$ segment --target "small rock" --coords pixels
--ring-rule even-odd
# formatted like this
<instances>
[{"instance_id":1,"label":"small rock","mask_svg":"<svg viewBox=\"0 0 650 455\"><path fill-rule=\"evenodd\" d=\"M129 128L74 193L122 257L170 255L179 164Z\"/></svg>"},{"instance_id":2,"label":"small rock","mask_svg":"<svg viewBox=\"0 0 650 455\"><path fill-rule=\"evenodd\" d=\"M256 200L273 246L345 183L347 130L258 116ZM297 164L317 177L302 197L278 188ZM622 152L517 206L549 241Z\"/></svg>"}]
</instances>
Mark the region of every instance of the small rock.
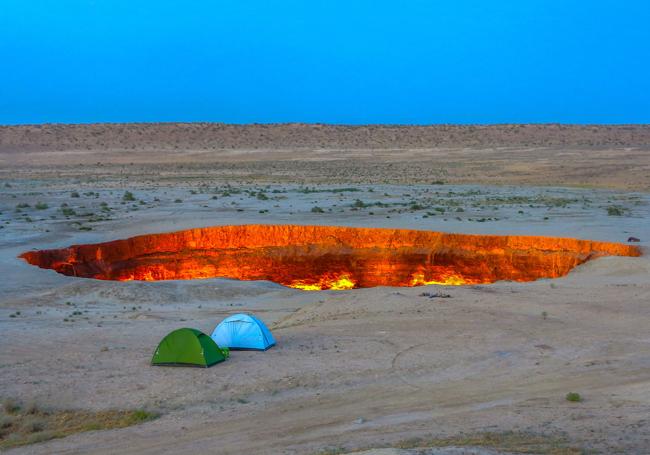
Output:
<instances>
[{"instance_id":1,"label":"small rock","mask_svg":"<svg viewBox=\"0 0 650 455\"><path fill-rule=\"evenodd\" d=\"M361 417L361 418L356 419L354 422L356 424L362 424L366 422L366 419L365 419Z\"/></svg>"},{"instance_id":2,"label":"small rock","mask_svg":"<svg viewBox=\"0 0 650 455\"><path fill-rule=\"evenodd\" d=\"M439 292L434 293L428 292L424 292L419 295L422 297L427 297L431 299L436 298L451 298L451 296L452 295Z\"/></svg>"},{"instance_id":3,"label":"small rock","mask_svg":"<svg viewBox=\"0 0 650 455\"><path fill-rule=\"evenodd\" d=\"M640 239L636 237L630 236L627 241L630 242L640 242Z\"/></svg>"}]
</instances>

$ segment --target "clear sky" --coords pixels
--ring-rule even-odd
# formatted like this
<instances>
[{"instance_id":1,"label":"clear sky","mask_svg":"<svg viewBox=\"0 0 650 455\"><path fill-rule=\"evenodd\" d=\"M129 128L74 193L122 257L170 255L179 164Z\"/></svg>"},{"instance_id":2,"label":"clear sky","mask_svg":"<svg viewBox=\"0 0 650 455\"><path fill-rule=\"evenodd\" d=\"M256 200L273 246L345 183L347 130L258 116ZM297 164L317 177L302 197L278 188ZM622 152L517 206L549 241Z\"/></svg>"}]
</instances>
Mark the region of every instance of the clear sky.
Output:
<instances>
[{"instance_id":1,"label":"clear sky","mask_svg":"<svg viewBox=\"0 0 650 455\"><path fill-rule=\"evenodd\" d=\"M0 0L0 124L57 122L210 121L240 123L259 122L390 123L499 123L532 122L598 123L650 123L650 0L390 0L303 0L299 1L245 0Z\"/></svg>"}]
</instances>

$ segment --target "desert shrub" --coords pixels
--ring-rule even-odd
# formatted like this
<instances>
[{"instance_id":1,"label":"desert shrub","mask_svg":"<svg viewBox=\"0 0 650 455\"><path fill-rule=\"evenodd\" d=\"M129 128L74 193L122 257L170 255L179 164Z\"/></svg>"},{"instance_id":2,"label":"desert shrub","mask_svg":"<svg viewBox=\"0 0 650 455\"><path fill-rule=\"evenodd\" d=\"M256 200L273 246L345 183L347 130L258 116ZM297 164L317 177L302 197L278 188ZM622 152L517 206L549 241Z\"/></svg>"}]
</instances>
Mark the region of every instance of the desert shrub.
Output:
<instances>
[{"instance_id":1,"label":"desert shrub","mask_svg":"<svg viewBox=\"0 0 650 455\"><path fill-rule=\"evenodd\" d=\"M158 417L158 414L141 409L140 409L133 412L130 417L129 422L131 424L139 423L147 421L152 420Z\"/></svg>"},{"instance_id":2,"label":"desert shrub","mask_svg":"<svg viewBox=\"0 0 650 455\"><path fill-rule=\"evenodd\" d=\"M115 410L96 412L68 410L52 410L44 411L33 405L18 407L13 400L7 399L3 403L4 410L0 415L0 452L8 448L45 441L50 439L63 437L85 431L121 428L155 419L160 415L144 410Z\"/></svg>"},{"instance_id":3,"label":"desert shrub","mask_svg":"<svg viewBox=\"0 0 650 455\"><path fill-rule=\"evenodd\" d=\"M49 208L48 204L41 202L37 202L39 203L35 204L35 208L38 210L44 210Z\"/></svg>"},{"instance_id":4,"label":"desert shrub","mask_svg":"<svg viewBox=\"0 0 650 455\"><path fill-rule=\"evenodd\" d=\"M2 406L5 413L9 414L13 414L17 412L20 408L16 401L10 398L8 398L3 401Z\"/></svg>"},{"instance_id":5,"label":"desert shrub","mask_svg":"<svg viewBox=\"0 0 650 455\"><path fill-rule=\"evenodd\" d=\"M29 401L24 407L23 411L27 414L35 414L39 411L37 404L33 401Z\"/></svg>"},{"instance_id":6,"label":"desert shrub","mask_svg":"<svg viewBox=\"0 0 650 455\"><path fill-rule=\"evenodd\" d=\"M80 194L79 193L75 191L76 192L72 192L70 195L71 198L79 198L80 196Z\"/></svg>"},{"instance_id":7,"label":"desert shrub","mask_svg":"<svg viewBox=\"0 0 650 455\"><path fill-rule=\"evenodd\" d=\"M32 434L28 437L26 442L29 444L34 444L47 441L56 438L57 436L55 432L47 431L40 431Z\"/></svg>"},{"instance_id":8,"label":"desert shrub","mask_svg":"<svg viewBox=\"0 0 650 455\"><path fill-rule=\"evenodd\" d=\"M61 209L60 209L63 215L67 217L76 215L76 211L73 209L69 207L61 207Z\"/></svg>"},{"instance_id":9,"label":"desert shrub","mask_svg":"<svg viewBox=\"0 0 650 455\"><path fill-rule=\"evenodd\" d=\"M324 211L321 207L315 206L311 208L311 212L316 213L324 213Z\"/></svg>"},{"instance_id":10,"label":"desert shrub","mask_svg":"<svg viewBox=\"0 0 650 455\"><path fill-rule=\"evenodd\" d=\"M567 393L566 397L565 397L567 401L572 402L581 402L582 400L582 398L580 394L575 392L569 392L571 393Z\"/></svg>"},{"instance_id":11,"label":"desert shrub","mask_svg":"<svg viewBox=\"0 0 650 455\"><path fill-rule=\"evenodd\" d=\"M123 201L128 202L132 202L136 200L134 195L130 191L126 191L123 196L122 199Z\"/></svg>"},{"instance_id":12,"label":"desert shrub","mask_svg":"<svg viewBox=\"0 0 650 455\"><path fill-rule=\"evenodd\" d=\"M613 205L614 206L611 206L607 207L607 212L608 216L624 216L626 211L626 209L622 207Z\"/></svg>"},{"instance_id":13,"label":"desert shrub","mask_svg":"<svg viewBox=\"0 0 650 455\"><path fill-rule=\"evenodd\" d=\"M8 428L12 426L14 422L14 418L10 416L6 415L0 417L0 430Z\"/></svg>"},{"instance_id":14,"label":"desert shrub","mask_svg":"<svg viewBox=\"0 0 650 455\"><path fill-rule=\"evenodd\" d=\"M45 428L45 422L41 419L33 417L23 419L23 431L26 433L35 433L43 431Z\"/></svg>"}]
</instances>

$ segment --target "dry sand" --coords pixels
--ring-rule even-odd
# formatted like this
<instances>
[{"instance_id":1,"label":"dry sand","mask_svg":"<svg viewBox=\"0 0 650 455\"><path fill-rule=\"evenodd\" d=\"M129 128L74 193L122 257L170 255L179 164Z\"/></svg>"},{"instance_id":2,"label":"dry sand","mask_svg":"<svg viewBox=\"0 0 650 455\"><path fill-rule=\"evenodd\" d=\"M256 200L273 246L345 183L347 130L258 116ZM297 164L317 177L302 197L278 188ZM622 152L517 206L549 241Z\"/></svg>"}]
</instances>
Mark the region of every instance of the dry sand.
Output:
<instances>
[{"instance_id":1,"label":"dry sand","mask_svg":"<svg viewBox=\"0 0 650 455\"><path fill-rule=\"evenodd\" d=\"M265 125L177 124L99 124L95 125L70 125L0 126L0 164L6 175L28 178L86 174L117 175L123 179L149 177L174 177L247 180L263 182L338 183L429 183L433 182L578 186L650 191L650 125L590 126L540 125L450 126L342 126L291 124Z\"/></svg>"},{"instance_id":2,"label":"dry sand","mask_svg":"<svg viewBox=\"0 0 650 455\"><path fill-rule=\"evenodd\" d=\"M125 283L76 279L32 267L15 258L22 251L123 238L137 234L221 224L268 223L322 224L427 229L453 232L552 235L625 242L629 236L639 237L646 252L650 233L650 194L635 191L650 188L647 138L618 145L609 142L595 146L568 144L581 152L566 152L562 143L540 149L536 134L525 151L519 143L511 149L449 147L449 151L387 152L384 148L333 152L285 151L272 140L269 153L240 148L224 157L220 151L155 153L151 150L87 152L38 145L30 153L0 148L0 275L3 279L0 295L0 395L54 407L92 409L143 407L161 412L159 420L119 430L90 432L10 451L14 453L277 453L300 454L389 446L408 438L516 431L566 440L567 444L606 453L647 453L650 446L650 306L650 262L647 258L603 258L581 266L564 279L459 287L379 288L348 291L303 292L271 283L213 280ZM185 325L210 332L222 317L242 310L256 313L271 325L279 345L266 352L235 352L229 360L210 369L154 368L148 365L156 344L168 331ZM446 182L525 183L529 186L431 185L440 178ZM598 185L606 189L536 187L532 184ZM352 211L356 199L391 205ZM582 403L566 402L565 394L574 391L585 397ZM136 203L120 203L126 190L134 192ZM429 172L437 162L445 163L446 175ZM489 160L498 158L513 168L489 167ZM60 206L65 203L76 212L66 219ZM423 292L450 294L450 298L429 298ZM262 189L269 200L249 195ZM422 166L409 161L414 156L424 157ZM534 174L544 160L545 175ZM622 216L607 215L614 206ZM413 204L446 210L412 208ZM326 213L310 212L316 204ZM461 163L462 172L447 163ZM224 195L229 181L232 195ZM49 207L36 210L38 201Z\"/></svg>"}]
</instances>

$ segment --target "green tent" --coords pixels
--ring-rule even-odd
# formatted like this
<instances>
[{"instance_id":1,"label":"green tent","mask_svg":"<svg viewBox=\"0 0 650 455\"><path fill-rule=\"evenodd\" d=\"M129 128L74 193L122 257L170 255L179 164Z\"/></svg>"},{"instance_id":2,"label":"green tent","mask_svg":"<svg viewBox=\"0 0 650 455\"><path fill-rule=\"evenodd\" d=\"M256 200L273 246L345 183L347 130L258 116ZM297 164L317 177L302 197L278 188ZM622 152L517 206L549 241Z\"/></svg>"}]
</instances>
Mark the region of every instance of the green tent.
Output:
<instances>
[{"instance_id":1,"label":"green tent","mask_svg":"<svg viewBox=\"0 0 650 455\"><path fill-rule=\"evenodd\" d=\"M214 341L210 337L198 330L189 328L182 328L172 332L165 336L158 346L152 359L152 365L190 366L209 367L226 359L227 353L223 352Z\"/></svg>"}]
</instances>

